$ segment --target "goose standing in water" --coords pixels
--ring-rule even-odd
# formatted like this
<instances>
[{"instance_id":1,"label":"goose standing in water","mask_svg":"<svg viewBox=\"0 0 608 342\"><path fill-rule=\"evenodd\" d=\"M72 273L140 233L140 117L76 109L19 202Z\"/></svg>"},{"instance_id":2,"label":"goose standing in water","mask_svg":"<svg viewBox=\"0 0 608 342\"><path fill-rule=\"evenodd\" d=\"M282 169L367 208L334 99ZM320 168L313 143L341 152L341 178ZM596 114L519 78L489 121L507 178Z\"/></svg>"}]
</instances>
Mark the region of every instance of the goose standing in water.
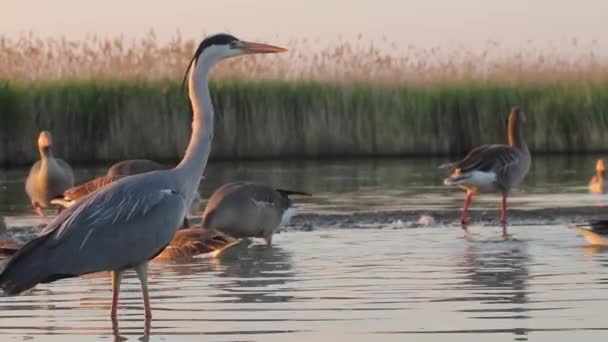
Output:
<instances>
[{"instance_id":1,"label":"goose standing in water","mask_svg":"<svg viewBox=\"0 0 608 342\"><path fill-rule=\"evenodd\" d=\"M589 183L589 192L596 194L602 194L606 192L606 173L604 161L602 159L598 159L596 163L596 173L591 179Z\"/></svg>"},{"instance_id":2,"label":"goose standing in water","mask_svg":"<svg viewBox=\"0 0 608 342\"><path fill-rule=\"evenodd\" d=\"M39 284L101 271L112 271L112 301L111 316L116 317L121 278L126 269L135 269L141 284L146 318L151 317L147 278L148 262L161 252L170 242L184 218L197 189L209 156L213 134L214 112L208 85L208 74L216 63L226 58L253 53L279 53L286 49L268 45L242 41L228 34L218 34L205 38L198 47L187 69L184 82L187 82L192 108L192 131L191 138L182 161L173 169L145 173L122 178L85 197L59 214L44 230L40 236L30 241L17 252L0 275L0 287L9 295L18 294Z\"/></svg>"},{"instance_id":3,"label":"goose standing in water","mask_svg":"<svg viewBox=\"0 0 608 342\"><path fill-rule=\"evenodd\" d=\"M39 216L44 217L43 208L49 207L51 199L62 196L63 192L74 185L74 177L72 169L64 160L54 157L52 148L53 142L51 134L46 131L42 131L39 136L38 141L38 147L40 155L40 160L33 165L27 178L25 188L31 202L33 208Z\"/></svg>"},{"instance_id":4,"label":"goose standing in water","mask_svg":"<svg viewBox=\"0 0 608 342\"><path fill-rule=\"evenodd\" d=\"M274 189L266 185L252 182L235 182L225 184L216 190L209 199L203 214L201 227L207 230L215 230L236 238L245 238L254 237L263 238L266 242L267 246L271 246L274 232L283 225L287 223L294 214L296 210L289 196L294 195L302 195L311 196L307 193L288 190Z\"/></svg>"},{"instance_id":5,"label":"goose standing in water","mask_svg":"<svg viewBox=\"0 0 608 342\"><path fill-rule=\"evenodd\" d=\"M441 166L450 168L451 175L443 181L447 185L458 185L466 190L466 196L461 218L461 222L464 230L469 223L468 210L474 194L481 193L493 193L497 192L501 194L501 216L500 221L503 227L503 236L507 236L506 226L507 220L507 198L511 190L522 182L529 170L531 163L531 156L523 134L523 125L526 120L525 113L515 106L510 113L508 121L508 145L498 144L481 146L471 151L463 160Z\"/></svg>"}]
</instances>

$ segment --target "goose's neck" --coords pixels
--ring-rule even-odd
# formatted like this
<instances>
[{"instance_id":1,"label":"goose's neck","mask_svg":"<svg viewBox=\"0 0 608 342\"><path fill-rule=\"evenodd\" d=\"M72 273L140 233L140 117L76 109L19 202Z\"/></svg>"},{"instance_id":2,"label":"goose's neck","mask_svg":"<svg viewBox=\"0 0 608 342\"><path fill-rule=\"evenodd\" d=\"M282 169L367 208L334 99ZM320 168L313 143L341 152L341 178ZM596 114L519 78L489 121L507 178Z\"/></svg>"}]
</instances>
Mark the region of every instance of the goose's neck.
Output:
<instances>
[{"instance_id":1,"label":"goose's neck","mask_svg":"<svg viewBox=\"0 0 608 342\"><path fill-rule=\"evenodd\" d=\"M524 138L523 133L523 124L521 118L516 114L511 114L508 124L508 135L509 145L521 149L527 149L527 145Z\"/></svg>"},{"instance_id":2,"label":"goose's neck","mask_svg":"<svg viewBox=\"0 0 608 342\"><path fill-rule=\"evenodd\" d=\"M214 110L209 91L208 80L208 73L215 61L207 61L203 59L197 62L191 69L188 78L189 95L193 113L191 138L183 158L176 168L180 175L180 180L182 188L187 195L187 204L190 204L197 189L211 150L211 143L213 138L214 120Z\"/></svg>"},{"instance_id":3,"label":"goose's neck","mask_svg":"<svg viewBox=\"0 0 608 342\"><path fill-rule=\"evenodd\" d=\"M39 152L41 161L45 162L52 158L53 158L53 154L52 149L50 146L45 146L47 147L39 147Z\"/></svg>"}]
</instances>

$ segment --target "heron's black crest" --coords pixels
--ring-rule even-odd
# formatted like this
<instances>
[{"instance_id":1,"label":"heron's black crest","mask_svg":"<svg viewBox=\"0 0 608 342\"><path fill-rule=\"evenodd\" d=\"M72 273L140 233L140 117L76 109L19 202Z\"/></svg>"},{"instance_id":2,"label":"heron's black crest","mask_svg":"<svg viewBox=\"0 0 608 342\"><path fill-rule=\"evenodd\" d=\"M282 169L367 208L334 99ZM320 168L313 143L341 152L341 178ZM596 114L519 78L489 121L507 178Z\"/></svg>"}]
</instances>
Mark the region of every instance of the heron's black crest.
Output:
<instances>
[{"instance_id":1,"label":"heron's black crest","mask_svg":"<svg viewBox=\"0 0 608 342\"><path fill-rule=\"evenodd\" d=\"M234 42L239 41L239 39L229 34L221 33L206 37L199 45L192 58L186 70L182 84L182 91L184 91L189 71L193 64L207 47L215 45L228 45Z\"/></svg>"}]
</instances>

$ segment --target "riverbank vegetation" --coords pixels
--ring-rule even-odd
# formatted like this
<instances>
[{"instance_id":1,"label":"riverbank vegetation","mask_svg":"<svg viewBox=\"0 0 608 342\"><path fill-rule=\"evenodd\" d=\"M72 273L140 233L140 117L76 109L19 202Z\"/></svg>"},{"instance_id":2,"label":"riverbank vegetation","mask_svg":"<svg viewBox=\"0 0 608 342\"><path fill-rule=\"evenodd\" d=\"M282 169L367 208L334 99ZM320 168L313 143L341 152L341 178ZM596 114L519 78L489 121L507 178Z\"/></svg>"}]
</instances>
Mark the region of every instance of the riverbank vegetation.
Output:
<instances>
[{"instance_id":1,"label":"riverbank vegetation","mask_svg":"<svg viewBox=\"0 0 608 342\"><path fill-rule=\"evenodd\" d=\"M521 105L528 114L526 133L534 152L604 152L608 149L608 63L589 53L566 58L546 56L539 52L532 56L514 53L500 57L491 57L492 51L472 54L411 49L400 57L386 55L380 49L345 43L308 56L296 51L304 42L293 42L292 54L228 60L215 71L211 90L218 115L212 158L226 159L296 157L439 155L460 154L478 144L505 141L505 117L512 105ZM83 42L73 42L63 39L42 40L32 37L15 40L0 38L0 157L0 165L28 164L37 157L35 138L39 130L48 129L55 135L57 154L74 163L97 163L133 158L147 158L166 161L178 160L189 137L189 106L187 98L180 90L181 76L195 43L178 39L163 45L157 44L152 36L140 41L91 39Z\"/></svg>"}]
</instances>

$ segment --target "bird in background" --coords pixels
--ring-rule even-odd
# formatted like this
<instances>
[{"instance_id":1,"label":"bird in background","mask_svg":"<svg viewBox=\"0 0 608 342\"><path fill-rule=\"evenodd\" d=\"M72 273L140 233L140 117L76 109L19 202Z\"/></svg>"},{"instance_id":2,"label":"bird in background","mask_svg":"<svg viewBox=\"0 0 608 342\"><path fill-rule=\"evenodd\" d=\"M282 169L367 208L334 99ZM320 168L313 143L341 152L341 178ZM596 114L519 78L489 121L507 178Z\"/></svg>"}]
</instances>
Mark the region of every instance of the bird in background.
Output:
<instances>
[{"instance_id":1,"label":"bird in background","mask_svg":"<svg viewBox=\"0 0 608 342\"><path fill-rule=\"evenodd\" d=\"M442 165L441 168L449 168L451 175L444 180L444 185L456 185L466 190L466 195L464 205L460 219L463 229L467 230L467 226L470 222L468 211L474 195L481 193L499 193L501 197L501 211L500 220L503 230L503 236L508 236L506 227L507 221L507 199L512 189L518 186L524 179L530 169L531 161L531 155L524 137L523 126L526 121L525 113L518 107L513 107L509 115L507 128L508 144L499 144L485 145L475 148L462 160Z\"/></svg>"},{"instance_id":2,"label":"bird in background","mask_svg":"<svg viewBox=\"0 0 608 342\"><path fill-rule=\"evenodd\" d=\"M43 231L40 236L30 241L14 255L0 275L0 287L9 295L18 294L39 284L101 271L112 271L112 298L111 317L116 318L121 279L126 269L135 269L141 284L145 315L148 319L152 314L148 292L148 262L161 252L169 243L185 217L187 209L194 197L209 156L213 134L214 112L208 85L208 74L215 64L226 58L255 53L279 53L287 50L275 46L243 41L229 34L217 34L205 38L198 47L188 66L184 80L187 85L192 108L192 135L184 156L180 163L173 169L150 172L122 178L79 200L75 204L61 212Z\"/></svg>"},{"instance_id":3,"label":"bird in background","mask_svg":"<svg viewBox=\"0 0 608 342\"><path fill-rule=\"evenodd\" d=\"M74 176L73 171L69 164L62 159L55 157L53 151L53 140L50 132L46 131L41 131L37 142L40 155L40 159L32 166L29 174L26 180L25 187L33 208L39 216L45 217L42 209L49 207L52 199L62 196L63 192L74 185Z\"/></svg>"},{"instance_id":4,"label":"bird in background","mask_svg":"<svg viewBox=\"0 0 608 342\"><path fill-rule=\"evenodd\" d=\"M606 192L606 176L605 163L601 158L596 161L596 173L592 177L589 182L589 189L590 193L598 194L602 194Z\"/></svg>"},{"instance_id":5,"label":"bird in background","mask_svg":"<svg viewBox=\"0 0 608 342\"><path fill-rule=\"evenodd\" d=\"M296 212L296 208L288 196L295 195L312 196L308 193L290 190L276 189L264 184L253 182L232 182L223 185L214 192L209 199L203 212L201 225L203 229L218 231L234 238L263 238L269 248L272 244L273 234L281 227L287 223Z\"/></svg>"}]
</instances>

